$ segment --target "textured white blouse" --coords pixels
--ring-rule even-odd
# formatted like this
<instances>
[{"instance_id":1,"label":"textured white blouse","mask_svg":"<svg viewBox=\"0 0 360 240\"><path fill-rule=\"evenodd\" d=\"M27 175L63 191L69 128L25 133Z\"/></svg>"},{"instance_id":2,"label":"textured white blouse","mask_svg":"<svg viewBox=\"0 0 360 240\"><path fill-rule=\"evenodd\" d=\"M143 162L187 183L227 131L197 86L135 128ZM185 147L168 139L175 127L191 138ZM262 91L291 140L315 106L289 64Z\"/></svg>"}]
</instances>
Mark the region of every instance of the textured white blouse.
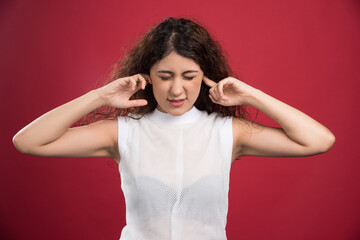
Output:
<instances>
[{"instance_id":1,"label":"textured white blouse","mask_svg":"<svg viewBox=\"0 0 360 240\"><path fill-rule=\"evenodd\" d=\"M223 117L217 113L209 114L194 107L191 110L180 116L174 116L155 110L138 120L125 117L118 117L118 140L120 156L119 170L121 178L121 187L124 194L126 205L126 226L122 229L120 240L222 240L227 239L225 229L227 220L229 180L231 161L233 136L232 135L232 117Z\"/></svg>"}]
</instances>

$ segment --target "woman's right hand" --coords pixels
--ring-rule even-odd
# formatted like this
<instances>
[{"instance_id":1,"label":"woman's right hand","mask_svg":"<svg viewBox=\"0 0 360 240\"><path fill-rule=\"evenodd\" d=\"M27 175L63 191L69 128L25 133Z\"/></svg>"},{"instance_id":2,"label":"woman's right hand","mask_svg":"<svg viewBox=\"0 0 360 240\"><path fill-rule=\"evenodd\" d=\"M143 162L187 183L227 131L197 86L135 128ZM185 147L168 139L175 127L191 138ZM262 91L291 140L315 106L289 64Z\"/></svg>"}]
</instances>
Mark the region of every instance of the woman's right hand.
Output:
<instances>
[{"instance_id":1,"label":"woman's right hand","mask_svg":"<svg viewBox=\"0 0 360 240\"><path fill-rule=\"evenodd\" d=\"M147 100L143 99L130 100L130 97L135 93L141 89L144 90L150 79L149 75L143 73L139 73L128 77L119 78L108 84L102 87L95 90L95 91L105 104L106 105L118 108L124 108L137 107L147 105Z\"/></svg>"}]
</instances>

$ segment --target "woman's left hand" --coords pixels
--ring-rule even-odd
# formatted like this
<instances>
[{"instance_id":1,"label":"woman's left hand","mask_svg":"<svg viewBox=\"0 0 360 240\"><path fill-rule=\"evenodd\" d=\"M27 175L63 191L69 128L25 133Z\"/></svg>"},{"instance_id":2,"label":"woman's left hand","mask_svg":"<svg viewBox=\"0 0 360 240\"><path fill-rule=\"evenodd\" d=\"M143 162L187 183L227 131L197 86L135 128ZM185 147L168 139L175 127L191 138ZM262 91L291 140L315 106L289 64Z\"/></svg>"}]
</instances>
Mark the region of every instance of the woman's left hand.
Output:
<instances>
[{"instance_id":1,"label":"woman's left hand","mask_svg":"<svg viewBox=\"0 0 360 240\"><path fill-rule=\"evenodd\" d=\"M215 103L221 105L225 106L244 105L251 105L251 100L252 92L256 89L252 87L237 79L232 77L228 77L223 79L217 83L209 79L208 77L204 76L204 83L210 87L209 94L210 99Z\"/></svg>"}]
</instances>

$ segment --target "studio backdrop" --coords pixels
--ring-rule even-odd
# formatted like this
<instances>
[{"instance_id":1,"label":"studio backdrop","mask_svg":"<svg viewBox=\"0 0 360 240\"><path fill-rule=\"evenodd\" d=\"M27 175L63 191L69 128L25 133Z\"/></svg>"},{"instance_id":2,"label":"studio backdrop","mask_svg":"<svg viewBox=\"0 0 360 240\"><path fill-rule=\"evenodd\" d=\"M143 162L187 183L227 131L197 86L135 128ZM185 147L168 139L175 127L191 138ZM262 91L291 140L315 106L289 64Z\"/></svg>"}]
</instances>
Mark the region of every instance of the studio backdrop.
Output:
<instances>
[{"instance_id":1,"label":"studio backdrop","mask_svg":"<svg viewBox=\"0 0 360 240\"><path fill-rule=\"evenodd\" d=\"M14 134L43 113L82 95L105 82L113 66L144 33L167 17L182 17L194 19L207 28L212 36L221 44L232 68L239 79L304 112L329 128L336 136L335 146L327 153L304 158L282 158L242 157L234 162L231 170L227 235L229 240L353 240L360 239L360 177L359 130L360 2L355 0L313 0L291 1L282 0L238 1L198 1L194 0L172 1L159 0L107 1L93 1L4 0L0 4L0 39L1 107L0 214L0 239L7 240L71 239L104 240L119 239L121 230L125 225L125 205L117 162L106 158L43 158L20 154L11 143ZM250 110L258 123L278 125L260 112Z\"/></svg>"}]
</instances>

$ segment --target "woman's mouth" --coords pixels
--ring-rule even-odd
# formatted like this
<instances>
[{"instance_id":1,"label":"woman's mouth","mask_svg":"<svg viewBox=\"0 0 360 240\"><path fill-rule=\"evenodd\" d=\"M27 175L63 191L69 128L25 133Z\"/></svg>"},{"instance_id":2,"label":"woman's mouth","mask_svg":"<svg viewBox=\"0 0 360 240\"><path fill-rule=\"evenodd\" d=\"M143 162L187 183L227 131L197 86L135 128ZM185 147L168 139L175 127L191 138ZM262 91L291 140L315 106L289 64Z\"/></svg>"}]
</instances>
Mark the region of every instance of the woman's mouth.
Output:
<instances>
[{"instance_id":1,"label":"woman's mouth","mask_svg":"<svg viewBox=\"0 0 360 240\"><path fill-rule=\"evenodd\" d=\"M185 101L185 99L168 99L168 100L172 106L177 107L179 107L183 105Z\"/></svg>"}]
</instances>

